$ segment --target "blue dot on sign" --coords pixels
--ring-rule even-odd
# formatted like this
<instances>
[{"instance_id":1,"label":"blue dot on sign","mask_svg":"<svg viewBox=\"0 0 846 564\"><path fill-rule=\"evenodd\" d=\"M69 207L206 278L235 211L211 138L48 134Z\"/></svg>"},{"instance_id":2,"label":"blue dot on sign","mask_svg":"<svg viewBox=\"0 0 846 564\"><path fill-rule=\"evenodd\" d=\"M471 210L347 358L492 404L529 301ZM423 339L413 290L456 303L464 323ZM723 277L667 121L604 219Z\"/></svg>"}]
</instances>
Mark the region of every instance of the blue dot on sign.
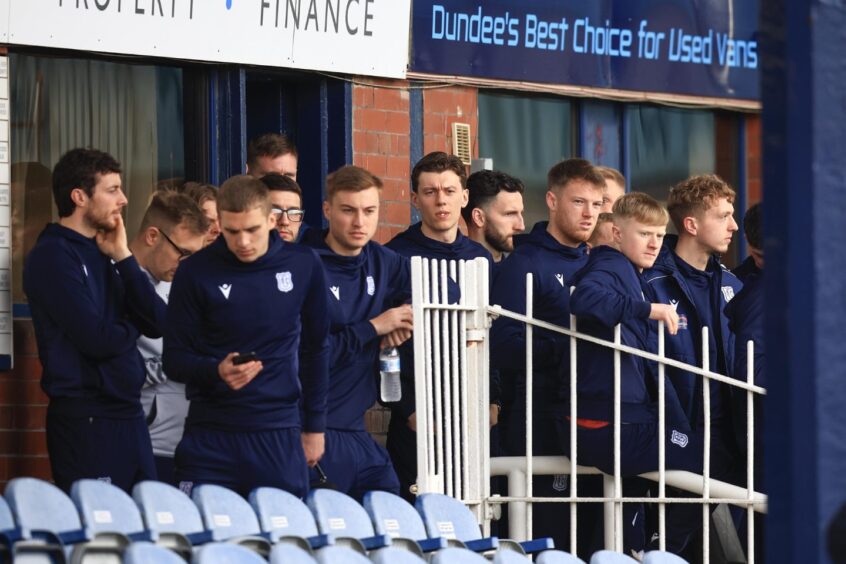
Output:
<instances>
[{"instance_id":1,"label":"blue dot on sign","mask_svg":"<svg viewBox=\"0 0 846 564\"><path fill-rule=\"evenodd\" d=\"M226 0L226 6L227 10L231 9L233 0Z\"/></svg>"}]
</instances>

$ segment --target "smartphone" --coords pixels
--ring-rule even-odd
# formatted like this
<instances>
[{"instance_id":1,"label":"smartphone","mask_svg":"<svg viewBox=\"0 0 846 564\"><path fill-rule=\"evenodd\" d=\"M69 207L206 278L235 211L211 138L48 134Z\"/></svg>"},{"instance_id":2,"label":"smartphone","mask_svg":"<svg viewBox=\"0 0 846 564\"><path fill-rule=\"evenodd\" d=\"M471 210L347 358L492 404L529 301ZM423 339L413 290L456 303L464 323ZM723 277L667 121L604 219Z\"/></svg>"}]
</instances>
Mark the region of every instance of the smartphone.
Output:
<instances>
[{"instance_id":1,"label":"smartphone","mask_svg":"<svg viewBox=\"0 0 846 564\"><path fill-rule=\"evenodd\" d=\"M255 352L248 353L235 355L232 359L232 363L235 365L241 365L249 362L258 360L257 356Z\"/></svg>"}]
</instances>

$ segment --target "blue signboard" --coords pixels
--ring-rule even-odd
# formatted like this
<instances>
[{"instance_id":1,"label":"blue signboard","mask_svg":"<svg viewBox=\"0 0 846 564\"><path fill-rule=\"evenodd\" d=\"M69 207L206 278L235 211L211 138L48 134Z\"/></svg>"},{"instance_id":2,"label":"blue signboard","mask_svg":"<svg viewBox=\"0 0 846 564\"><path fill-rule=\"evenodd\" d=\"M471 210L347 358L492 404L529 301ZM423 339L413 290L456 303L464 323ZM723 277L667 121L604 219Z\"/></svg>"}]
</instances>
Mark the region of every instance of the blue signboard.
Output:
<instances>
[{"instance_id":1,"label":"blue signboard","mask_svg":"<svg viewBox=\"0 0 846 564\"><path fill-rule=\"evenodd\" d=\"M414 0L412 70L417 72L691 95L755 100L759 99L757 26L758 6L757 0L484 0Z\"/></svg>"}]
</instances>

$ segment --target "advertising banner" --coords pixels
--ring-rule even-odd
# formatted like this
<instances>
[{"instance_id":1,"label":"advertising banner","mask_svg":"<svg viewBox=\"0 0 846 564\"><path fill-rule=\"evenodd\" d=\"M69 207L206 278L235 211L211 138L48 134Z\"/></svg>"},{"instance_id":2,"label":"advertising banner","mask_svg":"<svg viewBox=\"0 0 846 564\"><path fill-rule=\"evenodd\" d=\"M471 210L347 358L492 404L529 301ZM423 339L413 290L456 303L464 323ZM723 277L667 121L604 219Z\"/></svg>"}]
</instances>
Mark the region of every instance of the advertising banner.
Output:
<instances>
[{"instance_id":1,"label":"advertising banner","mask_svg":"<svg viewBox=\"0 0 846 564\"><path fill-rule=\"evenodd\" d=\"M9 18L0 24L0 40L8 43L124 54L314 70L399 78L404 77L407 68L410 0L0 0L0 20Z\"/></svg>"},{"instance_id":2,"label":"advertising banner","mask_svg":"<svg viewBox=\"0 0 846 564\"><path fill-rule=\"evenodd\" d=\"M426 73L713 97L755 100L759 99L757 25L758 1L708 0L543 0L520 2L504 0L414 0L411 71Z\"/></svg>"}]
</instances>

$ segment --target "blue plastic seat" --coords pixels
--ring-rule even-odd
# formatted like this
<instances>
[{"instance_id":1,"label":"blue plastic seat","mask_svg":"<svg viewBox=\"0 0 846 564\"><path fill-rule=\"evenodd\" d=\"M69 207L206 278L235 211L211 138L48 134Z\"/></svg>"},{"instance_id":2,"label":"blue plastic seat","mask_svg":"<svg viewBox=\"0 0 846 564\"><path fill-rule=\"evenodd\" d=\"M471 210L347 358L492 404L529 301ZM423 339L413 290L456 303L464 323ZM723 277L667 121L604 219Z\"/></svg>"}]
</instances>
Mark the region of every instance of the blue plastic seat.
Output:
<instances>
[{"instance_id":1,"label":"blue plastic seat","mask_svg":"<svg viewBox=\"0 0 846 564\"><path fill-rule=\"evenodd\" d=\"M75 560L80 559L87 555L120 555L131 542L125 535L118 533L97 533L83 528L75 505L67 495L53 484L34 478L24 477L11 480L5 489L4 496L22 534L22 539L14 544L13 553L16 558L24 554L38 554L51 556L59 560L69 557Z\"/></svg>"},{"instance_id":2,"label":"blue plastic seat","mask_svg":"<svg viewBox=\"0 0 846 564\"><path fill-rule=\"evenodd\" d=\"M548 550L542 552L535 557L536 564L585 564L583 560L572 554L558 550Z\"/></svg>"},{"instance_id":3,"label":"blue plastic seat","mask_svg":"<svg viewBox=\"0 0 846 564\"><path fill-rule=\"evenodd\" d=\"M493 559L493 564L525 564L531 561L524 555L516 551L508 550L501 550L496 552Z\"/></svg>"},{"instance_id":4,"label":"blue plastic seat","mask_svg":"<svg viewBox=\"0 0 846 564\"><path fill-rule=\"evenodd\" d=\"M133 500L138 507L147 529L156 532L159 536L159 543L179 552L188 559L191 555L190 547L201 545L212 541L212 534L204 529L202 518L197 507L186 494L171 485L154 481L144 481L135 485L132 492ZM184 547L187 542L188 548L187 553Z\"/></svg>"},{"instance_id":5,"label":"blue plastic seat","mask_svg":"<svg viewBox=\"0 0 846 564\"><path fill-rule=\"evenodd\" d=\"M316 552L316 559L319 564L371 564L371 561L360 553L350 548L341 546L331 546L321 549Z\"/></svg>"},{"instance_id":6,"label":"blue plastic seat","mask_svg":"<svg viewBox=\"0 0 846 564\"><path fill-rule=\"evenodd\" d=\"M309 552L313 549L321 548L334 543L334 539L331 535L319 534L318 528L313 515L304 502L292 494L281 489L266 487L261 487L252 491L249 496L249 502L258 517L261 531L269 536L270 541L274 543L283 542L292 543Z\"/></svg>"},{"instance_id":7,"label":"blue plastic seat","mask_svg":"<svg viewBox=\"0 0 846 564\"><path fill-rule=\"evenodd\" d=\"M423 552L429 552L448 547L448 540L442 537L427 538L425 527L419 513L407 501L396 495L382 491L373 491L365 494L363 501L363 507L370 517L376 534L390 535L394 544L403 540L417 543Z\"/></svg>"},{"instance_id":8,"label":"blue plastic seat","mask_svg":"<svg viewBox=\"0 0 846 564\"><path fill-rule=\"evenodd\" d=\"M482 556L468 549L452 547L434 553L429 564L487 564L489 561Z\"/></svg>"},{"instance_id":9,"label":"blue plastic seat","mask_svg":"<svg viewBox=\"0 0 846 564\"><path fill-rule=\"evenodd\" d=\"M123 564L184 564L186 561L174 552L163 547L147 542L134 542L125 550Z\"/></svg>"},{"instance_id":10,"label":"blue plastic seat","mask_svg":"<svg viewBox=\"0 0 846 564\"><path fill-rule=\"evenodd\" d=\"M265 564L266 560L253 551L240 545L229 543L220 543L214 542L205 545L195 552L192 562L194 564Z\"/></svg>"},{"instance_id":11,"label":"blue plastic seat","mask_svg":"<svg viewBox=\"0 0 846 564\"><path fill-rule=\"evenodd\" d=\"M71 498L78 510L83 527L95 533L120 533L125 535L133 541L150 541L154 540L146 530L138 508L131 498L122 490L104 481L89 479L82 479L75 482L71 489Z\"/></svg>"},{"instance_id":12,"label":"blue plastic seat","mask_svg":"<svg viewBox=\"0 0 846 564\"><path fill-rule=\"evenodd\" d=\"M624 554L612 551L604 550L593 553L589 564L630 564L637 561L630 557Z\"/></svg>"},{"instance_id":13,"label":"blue plastic seat","mask_svg":"<svg viewBox=\"0 0 846 564\"><path fill-rule=\"evenodd\" d=\"M270 558L270 564L314 564L317 562L310 553L299 547L293 544L283 542L274 545L271 551Z\"/></svg>"},{"instance_id":14,"label":"blue plastic seat","mask_svg":"<svg viewBox=\"0 0 846 564\"><path fill-rule=\"evenodd\" d=\"M195 487L192 491L192 499L198 508L203 520L206 530L210 531L215 541L226 541L246 547L261 555L265 560L269 557L271 545L266 535L261 533L257 517L249 503L237 493L217 485L206 484Z\"/></svg>"},{"instance_id":15,"label":"blue plastic seat","mask_svg":"<svg viewBox=\"0 0 846 564\"><path fill-rule=\"evenodd\" d=\"M338 543L349 547L361 553L391 545L391 537L387 535L376 535L369 517L363 507L350 497L342 493L326 489L311 490L306 499L306 503L314 516L320 533L333 535Z\"/></svg>"},{"instance_id":16,"label":"blue plastic seat","mask_svg":"<svg viewBox=\"0 0 846 564\"><path fill-rule=\"evenodd\" d=\"M16 527L11 510L4 498L0 497L0 562L11 561L11 554L12 548L15 542L22 539L22 531Z\"/></svg>"},{"instance_id":17,"label":"blue plastic seat","mask_svg":"<svg viewBox=\"0 0 846 564\"><path fill-rule=\"evenodd\" d=\"M658 551L651 551L644 554L643 564L688 564L688 561L681 557L670 552Z\"/></svg>"},{"instance_id":18,"label":"blue plastic seat","mask_svg":"<svg viewBox=\"0 0 846 564\"><path fill-rule=\"evenodd\" d=\"M388 547L372 551L369 555L370 561L377 564L425 564L425 560L412 552L394 547Z\"/></svg>"},{"instance_id":19,"label":"blue plastic seat","mask_svg":"<svg viewBox=\"0 0 846 564\"><path fill-rule=\"evenodd\" d=\"M554 548L554 544L551 538L544 538L525 541L517 541L493 537L483 538L479 525L471 511L461 502L448 496L440 494L424 494L417 498L416 507L422 518L428 535L432 537L440 536L459 539L471 550L478 552L493 550L514 550L522 554L540 552Z\"/></svg>"}]
</instances>

